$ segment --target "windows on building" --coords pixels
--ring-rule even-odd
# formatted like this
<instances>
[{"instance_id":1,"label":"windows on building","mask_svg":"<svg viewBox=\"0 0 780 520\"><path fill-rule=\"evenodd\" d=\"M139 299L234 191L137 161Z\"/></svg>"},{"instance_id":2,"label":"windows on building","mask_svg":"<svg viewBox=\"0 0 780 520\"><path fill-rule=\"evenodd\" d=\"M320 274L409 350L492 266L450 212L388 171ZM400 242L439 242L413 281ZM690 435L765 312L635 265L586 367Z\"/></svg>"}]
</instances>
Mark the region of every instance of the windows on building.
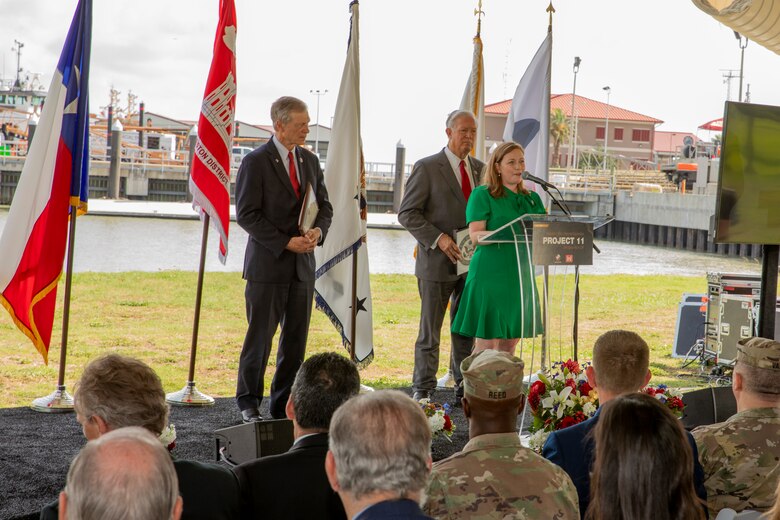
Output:
<instances>
[{"instance_id":1,"label":"windows on building","mask_svg":"<svg viewBox=\"0 0 780 520\"><path fill-rule=\"evenodd\" d=\"M632 142L650 142L650 129L632 129Z\"/></svg>"},{"instance_id":2,"label":"windows on building","mask_svg":"<svg viewBox=\"0 0 780 520\"><path fill-rule=\"evenodd\" d=\"M623 139L623 133L624 129L620 127L616 127L615 129L614 127L613 140L616 141L622 141Z\"/></svg>"}]
</instances>

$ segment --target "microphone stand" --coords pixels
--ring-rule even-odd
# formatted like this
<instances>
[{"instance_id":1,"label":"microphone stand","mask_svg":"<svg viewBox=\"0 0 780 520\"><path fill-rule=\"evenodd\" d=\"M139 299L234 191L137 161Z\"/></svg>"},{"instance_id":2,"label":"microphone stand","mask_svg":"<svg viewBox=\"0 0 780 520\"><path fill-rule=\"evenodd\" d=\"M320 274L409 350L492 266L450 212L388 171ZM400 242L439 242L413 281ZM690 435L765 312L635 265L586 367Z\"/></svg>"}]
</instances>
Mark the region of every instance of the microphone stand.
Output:
<instances>
[{"instance_id":1,"label":"microphone stand","mask_svg":"<svg viewBox=\"0 0 780 520\"><path fill-rule=\"evenodd\" d=\"M573 349L573 357L574 361L578 361L578 313L580 296L579 287L579 267L578 263L575 267L574 311L572 331ZM550 183L537 183L550 197L553 203L558 206L569 219L573 221L572 214L566 203L562 194L556 186ZM548 188L552 187L558 193L560 200L553 195ZM594 242L592 246L596 254L601 252Z\"/></svg>"}]
</instances>

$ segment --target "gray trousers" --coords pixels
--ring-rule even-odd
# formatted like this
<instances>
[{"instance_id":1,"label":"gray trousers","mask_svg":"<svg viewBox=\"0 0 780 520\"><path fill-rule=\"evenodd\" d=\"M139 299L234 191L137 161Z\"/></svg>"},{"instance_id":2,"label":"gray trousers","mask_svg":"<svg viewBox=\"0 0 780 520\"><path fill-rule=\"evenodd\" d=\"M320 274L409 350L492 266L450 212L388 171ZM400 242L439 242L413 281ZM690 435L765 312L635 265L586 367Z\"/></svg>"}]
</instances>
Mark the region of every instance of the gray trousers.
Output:
<instances>
[{"instance_id":1,"label":"gray trousers","mask_svg":"<svg viewBox=\"0 0 780 520\"><path fill-rule=\"evenodd\" d=\"M455 281L449 282L440 282L418 279L418 288L421 299L421 307L419 331L417 340L415 344L415 359L413 377L413 390L433 392L437 385L436 375L439 365L439 350L441 330L448 302L450 302L450 326L456 314L465 282L465 276ZM471 352L473 347L473 338L451 333L451 344L452 352L450 369L455 379L455 383L459 386L462 380L460 364Z\"/></svg>"}]
</instances>

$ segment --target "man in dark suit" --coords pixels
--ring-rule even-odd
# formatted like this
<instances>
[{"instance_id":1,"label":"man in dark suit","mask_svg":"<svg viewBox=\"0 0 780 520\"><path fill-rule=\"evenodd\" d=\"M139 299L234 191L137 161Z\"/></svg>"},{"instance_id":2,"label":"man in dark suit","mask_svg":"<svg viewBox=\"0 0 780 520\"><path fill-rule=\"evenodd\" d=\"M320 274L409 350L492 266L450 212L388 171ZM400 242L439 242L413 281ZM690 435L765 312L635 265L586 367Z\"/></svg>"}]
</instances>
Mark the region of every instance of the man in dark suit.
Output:
<instances>
[{"instance_id":1,"label":"man in dark suit","mask_svg":"<svg viewBox=\"0 0 780 520\"><path fill-rule=\"evenodd\" d=\"M331 486L340 496L348 518L355 520L378 520L391 519L422 520L431 518L422 513L419 504L430 473L431 465L431 431L420 405L400 391L384 390L359 395L349 400L336 411L331 422L329 449L326 457L325 468Z\"/></svg>"},{"instance_id":2,"label":"man in dark suit","mask_svg":"<svg viewBox=\"0 0 780 520\"><path fill-rule=\"evenodd\" d=\"M286 404L295 375L303 362L311 313L315 276L314 248L323 242L333 215L319 162L314 154L302 147L308 133L309 118L306 104L294 97L281 97L272 104L271 115L275 133L270 141L244 157L238 171L236 185L236 203L237 223L249 234L244 263L243 276L246 281L245 297L248 326L239 362L236 397L244 422L262 420L259 409L264 389L264 377L270 354L272 340L278 326L282 324L275 372L270 391L270 414L275 419L284 418ZM310 230L298 227L302 205L309 190L315 198L320 210Z\"/></svg>"},{"instance_id":3,"label":"man in dark suit","mask_svg":"<svg viewBox=\"0 0 780 520\"><path fill-rule=\"evenodd\" d=\"M466 227L466 203L472 189L478 186L484 164L469 155L476 137L476 122L472 113L465 111L454 111L447 117L448 144L442 151L417 162L407 183L397 219L417 240L415 269L421 301L420 326L415 348L413 387L415 399L429 398L436 387L436 375L439 365L439 349L441 329L448 302L450 303L450 323L457 311L466 275L457 275L456 262L462 257L459 247L453 238L455 230ZM473 339L453 333L450 368L456 382L456 398L462 397L460 364L472 351Z\"/></svg>"},{"instance_id":4,"label":"man in dark suit","mask_svg":"<svg viewBox=\"0 0 780 520\"><path fill-rule=\"evenodd\" d=\"M613 330L601 335L594 344L592 365L585 369L589 384L598 391L599 407L620 395L640 390L647 385L651 377L649 369L649 348L645 341L636 333L622 330ZM593 417L581 423L551 433L544 444L542 454L546 458L562 468L568 473L577 489L580 508L580 514L583 519L590 500L590 476L594 455L594 442L591 432L596 425L599 417L599 409ZM690 433L686 432L693 456L694 482L697 494L706 503L706 491L704 487L704 474L698 459L698 450Z\"/></svg>"},{"instance_id":5,"label":"man in dark suit","mask_svg":"<svg viewBox=\"0 0 780 520\"><path fill-rule=\"evenodd\" d=\"M246 518L324 519L347 519L344 509L338 496L330 487L325 470L325 460L328 447L328 433L331 419L337 408L360 391L360 379L356 366L349 359L331 352L314 355L304 362L296 376L286 408L287 417L293 421L295 441L288 453L265 457L239 465L233 469L240 484Z\"/></svg>"},{"instance_id":6,"label":"man in dark suit","mask_svg":"<svg viewBox=\"0 0 780 520\"><path fill-rule=\"evenodd\" d=\"M168 427L169 409L161 381L154 371L140 360L114 354L92 360L86 367L78 384L74 400L77 421L82 425L83 432L88 441L96 439L109 432L123 427L138 426L145 428L157 437ZM219 465L185 460L174 460L173 464L178 478L179 490L184 502L182 520L228 520L240 517L240 497L238 481L230 470ZM58 517L57 502L43 508L41 520L53 520Z\"/></svg>"}]
</instances>

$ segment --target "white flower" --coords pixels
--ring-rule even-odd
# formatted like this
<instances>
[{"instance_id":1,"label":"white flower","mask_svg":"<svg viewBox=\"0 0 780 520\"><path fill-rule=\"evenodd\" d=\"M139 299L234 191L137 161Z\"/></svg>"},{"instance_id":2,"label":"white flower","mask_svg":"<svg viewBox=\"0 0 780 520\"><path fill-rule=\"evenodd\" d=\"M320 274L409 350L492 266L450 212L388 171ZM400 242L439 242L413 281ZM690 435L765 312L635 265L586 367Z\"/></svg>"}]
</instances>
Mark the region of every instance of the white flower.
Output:
<instances>
[{"instance_id":1,"label":"white flower","mask_svg":"<svg viewBox=\"0 0 780 520\"><path fill-rule=\"evenodd\" d=\"M529 447L535 451L541 453L542 448L550 432L545 431L540 429L532 434L529 439Z\"/></svg>"},{"instance_id":2,"label":"white flower","mask_svg":"<svg viewBox=\"0 0 780 520\"><path fill-rule=\"evenodd\" d=\"M591 402L588 402L583 405L583 413L587 416L592 417L595 413L597 409L595 405Z\"/></svg>"},{"instance_id":3,"label":"white flower","mask_svg":"<svg viewBox=\"0 0 780 520\"><path fill-rule=\"evenodd\" d=\"M170 425L163 429L163 430L159 437L160 442L168 449L171 449L176 439L176 430L174 424L170 424Z\"/></svg>"},{"instance_id":4,"label":"white flower","mask_svg":"<svg viewBox=\"0 0 780 520\"><path fill-rule=\"evenodd\" d=\"M432 434L434 434L442 430L443 430L445 422L444 415L443 411L439 410L433 415L428 418L428 423Z\"/></svg>"},{"instance_id":5,"label":"white flower","mask_svg":"<svg viewBox=\"0 0 780 520\"><path fill-rule=\"evenodd\" d=\"M571 387L566 386L559 394L556 390L550 390L550 397L546 398L542 400L542 405L546 408L553 409L555 404L562 404L562 406L559 406L557 412L557 417L560 418L563 416L563 412L565 407L563 404L569 397L572 391Z\"/></svg>"}]
</instances>

